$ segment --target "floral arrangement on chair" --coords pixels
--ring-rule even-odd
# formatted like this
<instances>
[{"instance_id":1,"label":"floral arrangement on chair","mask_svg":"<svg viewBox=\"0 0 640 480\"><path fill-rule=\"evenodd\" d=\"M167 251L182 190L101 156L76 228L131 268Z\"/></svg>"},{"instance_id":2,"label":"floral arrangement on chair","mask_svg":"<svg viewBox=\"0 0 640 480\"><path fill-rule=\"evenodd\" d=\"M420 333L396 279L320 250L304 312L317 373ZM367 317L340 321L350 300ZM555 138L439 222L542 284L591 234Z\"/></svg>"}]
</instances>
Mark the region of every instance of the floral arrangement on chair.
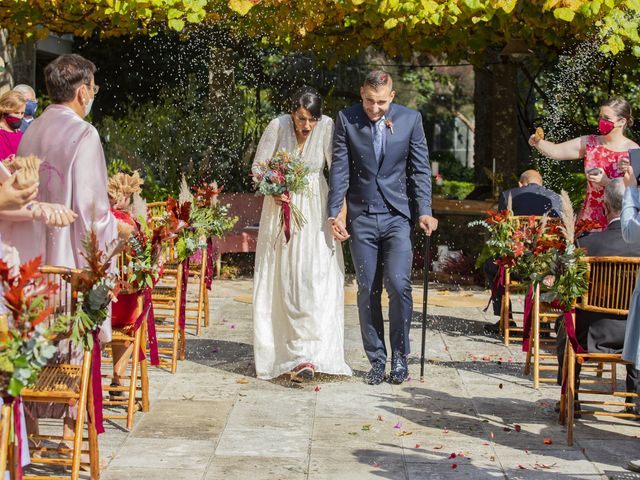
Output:
<instances>
[{"instance_id":1,"label":"floral arrangement on chair","mask_svg":"<svg viewBox=\"0 0 640 480\"><path fill-rule=\"evenodd\" d=\"M566 311L571 310L576 300L587 291L587 264L584 260L585 254L584 250L579 248L575 244L575 240L581 233L592 230L594 226L594 222L590 220L576 222L572 205L567 193L563 191L561 195L562 203L562 209L561 216L562 224L559 228L562 234L563 241L546 251L543 257L544 261L539 271L532 275L532 280L541 283L541 300Z\"/></svg>"},{"instance_id":2,"label":"floral arrangement on chair","mask_svg":"<svg viewBox=\"0 0 640 480\"><path fill-rule=\"evenodd\" d=\"M126 290L131 293L144 290L146 288L152 288L159 279L162 266L162 249L165 242L177 237L186 224L174 217L168 217L153 228L149 226L151 222L143 217L134 220L136 228L129 238L123 256L126 262L125 267L126 275L122 280L126 286Z\"/></svg>"},{"instance_id":3,"label":"floral arrangement on chair","mask_svg":"<svg viewBox=\"0 0 640 480\"><path fill-rule=\"evenodd\" d=\"M18 397L23 388L34 385L42 369L57 351L52 339L52 331L57 327L44 321L54 312L54 306L46 307L47 297L56 293L58 285L48 282L39 269L41 259L39 257L20 266L18 274L14 274L4 261L0 261L0 280L2 284L4 301L12 321L0 327L0 394L4 397Z\"/></svg>"},{"instance_id":4,"label":"floral arrangement on chair","mask_svg":"<svg viewBox=\"0 0 640 480\"><path fill-rule=\"evenodd\" d=\"M238 220L237 216L230 217L229 212L230 206L221 204L218 200L219 193L223 190L224 186L219 187L215 181L211 183L204 183L200 186L193 187L194 193L193 209L192 207L190 217L192 226L197 230L203 232L206 238L214 237L221 237L226 233L231 230Z\"/></svg>"},{"instance_id":5,"label":"floral arrangement on chair","mask_svg":"<svg viewBox=\"0 0 640 480\"><path fill-rule=\"evenodd\" d=\"M112 299L116 297L123 285L117 274L111 272L111 261L123 248L122 243L118 242L109 246L106 252L101 249L95 230L91 229L83 240L83 256L87 262L87 266L79 273L72 275L70 281L78 296L77 310L68 316L63 316L55 331L61 334L67 334L74 345L81 346L86 350L92 350L94 343L94 338L97 334L100 327L108 315L108 307Z\"/></svg>"},{"instance_id":6,"label":"floral arrangement on chair","mask_svg":"<svg viewBox=\"0 0 640 480\"><path fill-rule=\"evenodd\" d=\"M489 231L490 236L477 262L478 266L490 258L494 258L497 265L502 269L506 266L521 278L527 279L533 284L540 283L542 290L541 300L568 310L575 301L586 289L586 265L582 260L585 252L575 246L575 240L581 233L589 231L594 228L594 222L587 220L576 223L574 214L568 194L563 191L561 196L563 208L561 215L561 222L547 216L533 217L516 222L510 207L501 212L490 211L486 220L471 222L469 226L481 225Z\"/></svg>"},{"instance_id":7,"label":"floral arrangement on chair","mask_svg":"<svg viewBox=\"0 0 640 480\"><path fill-rule=\"evenodd\" d=\"M210 184L206 183L194 189L195 196L190 193L184 176L178 201L169 196L167 203L168 222L180 221L185 223L185 227L181 230L175 245L178 260L181 261L191 257L197 252L207 248L207 240L213 236L220 237L233 228L238 219L229 215L229 206L220 204L217 200L217 196L222 189L214 182Z\"/></svg>"}]
</instances>

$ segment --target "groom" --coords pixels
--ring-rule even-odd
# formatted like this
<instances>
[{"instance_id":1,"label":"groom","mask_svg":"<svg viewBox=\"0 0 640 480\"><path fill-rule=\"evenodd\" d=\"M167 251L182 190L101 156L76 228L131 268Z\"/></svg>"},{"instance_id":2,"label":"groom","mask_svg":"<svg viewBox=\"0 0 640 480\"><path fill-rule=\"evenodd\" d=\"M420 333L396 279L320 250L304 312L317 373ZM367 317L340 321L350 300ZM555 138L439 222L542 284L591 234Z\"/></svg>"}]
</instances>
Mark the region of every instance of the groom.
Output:
<instances>
[{"instance_id":1,"label":"groom","mask_svg":"<svg viewBox=\"0 0 640 480\"><path fill-rule=\"evenodd\" d=\"M385 71L373 71L368 74L360 91L362 102L340 112L337 117L335 129L328 204L328 218L335 238L340 241L351 238L350 247L357 275L359 317L364 348L372 367L366 378L367 383L374 385L384 381L387 352L384 339L384 327L381 300L383 280L390 299L389 315L390 343L392 351L390 381L396 384L402 383L408 376L407 356L410 351L409 332L413 307L411 290L412 234L414 219L429 236L437 227L437 220L431 216L431 175L427 146L420 113L392 102L395 96L391 76ZM346 195L347 215L346 223L339 215Z\"/></svg>"}]
</instances>

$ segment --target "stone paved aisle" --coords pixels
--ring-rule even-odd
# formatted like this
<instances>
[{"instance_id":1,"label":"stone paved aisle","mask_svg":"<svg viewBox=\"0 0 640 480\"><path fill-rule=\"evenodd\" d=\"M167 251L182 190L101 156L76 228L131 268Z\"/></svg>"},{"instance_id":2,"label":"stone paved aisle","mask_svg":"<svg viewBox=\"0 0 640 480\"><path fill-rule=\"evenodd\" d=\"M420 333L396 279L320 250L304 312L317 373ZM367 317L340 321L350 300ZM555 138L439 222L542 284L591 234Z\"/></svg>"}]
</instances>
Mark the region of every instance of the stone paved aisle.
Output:
<instances>
[{"instance_id":1,"label":"stone paved aisle","mask_svg":"<svg viewBox=\"0 0 640 480\"><path fill-rule=\"evenodd\" d=\"M553 406L559 394L558 387L546 385L537 392L522 374L522 355L519 344L506 348L498 340L482 335L482 324L488 319L480 308L432 308L428 337L428 362L425 383L418 382L420 328L418 311L412 331L411 380L401 386L367 386L360 377L368 369L360 344L356 307L346 306L346 356L357 377L325 380L299 388L283 383L259 381L253 378L251 305L233 299L250 293L250 281L215 282L212 297L212 325L200 338L188 337L188 360L180 364L177 375L151 369L152 401L150 413L137 415L134 429L129 434L110 423L100 441L102 457L109 463L102 476L103 480L138 479L170 480L215 479L287 480L308 479L500 479L574 479L635 478L621 469L628 458L640 458L639 430L633 422L608 420L579 421L574 448L566 447L564 428L558 425Z\"/></svg>"}]
</instances>

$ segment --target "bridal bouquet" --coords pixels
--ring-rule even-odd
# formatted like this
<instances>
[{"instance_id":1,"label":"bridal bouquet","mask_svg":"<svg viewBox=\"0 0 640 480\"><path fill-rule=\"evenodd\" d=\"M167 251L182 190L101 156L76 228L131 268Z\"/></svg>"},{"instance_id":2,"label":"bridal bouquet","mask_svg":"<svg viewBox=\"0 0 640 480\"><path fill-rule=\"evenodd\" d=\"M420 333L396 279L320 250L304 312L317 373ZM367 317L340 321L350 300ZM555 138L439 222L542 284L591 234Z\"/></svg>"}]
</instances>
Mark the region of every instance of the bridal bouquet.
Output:
<instances>
[{"instance_id":1,"label":"bridal bouquet","mask_svg":"<svg viewBox=\"0 0 640 480\"><path fill-rule=\"evenodd\" d=\"M258 194L267 196L276 195L283 195L291 200L291 194L304 192L308 185L308 177L309 169L300 156L281 149L272 158L265 162L261 162L254 166L252 176ZM280 221L287 243L291 235L292 226L299 230L307 222L302 213L292 202L283 202L281 207Z\"/></svg>"}]
</instances>

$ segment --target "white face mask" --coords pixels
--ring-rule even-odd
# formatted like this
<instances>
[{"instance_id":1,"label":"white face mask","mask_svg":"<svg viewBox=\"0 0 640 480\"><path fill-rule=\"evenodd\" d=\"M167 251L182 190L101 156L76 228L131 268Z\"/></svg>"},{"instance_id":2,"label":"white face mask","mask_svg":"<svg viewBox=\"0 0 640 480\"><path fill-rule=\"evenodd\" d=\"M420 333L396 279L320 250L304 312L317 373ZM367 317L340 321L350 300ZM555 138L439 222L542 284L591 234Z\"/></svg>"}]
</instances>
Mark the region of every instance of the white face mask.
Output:
<instances>
[{"instance_id":1,"label":"white face mask","mask_svg":"<svg viewBox=\"0 0 640 480\"><path fill-rule=\"evenodd\" d=\"M89 89L87 86L87 96L89 99L87 102L84 106L84 115L85 117L88 116L91 111L92 105L95 97L89 97Z\"/></svg>"},{"instance_id":2,"label":"white face mask","mask_svg":"<svg viewBox=\"0 0 640 480\"><path fill-rule=\"evenodd\" d=\"M94 99L95 98L90 98L88 102L86 103L84 107L85 111L85 117L88 116L91 110Z\"/></svg>"}]
</instances>

